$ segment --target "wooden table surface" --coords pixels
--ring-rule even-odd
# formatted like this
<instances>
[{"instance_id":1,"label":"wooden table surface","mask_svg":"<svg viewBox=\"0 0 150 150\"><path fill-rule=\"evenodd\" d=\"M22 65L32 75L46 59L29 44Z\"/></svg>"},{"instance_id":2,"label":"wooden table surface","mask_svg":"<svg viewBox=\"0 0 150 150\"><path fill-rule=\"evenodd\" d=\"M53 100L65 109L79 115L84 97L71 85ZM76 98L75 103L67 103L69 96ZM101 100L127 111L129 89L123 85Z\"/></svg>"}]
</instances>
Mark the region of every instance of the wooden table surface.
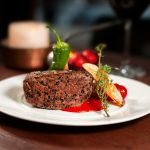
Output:
<instances>
[{"instance_id":1,"label":"wooden table surface","mask_svg":"<svg viewBox=\"0 0 150 150\"><path fill-rule=\"evenodd\" d=\"M31 122L18 119L8 116L0 112L0 150L60 150L118 150L139 150L143 149L146 150L150 150L150 115L141 118L136 120L124 123L105 126L87 127L73 127L65 126L49 125ZM147 71L146 76L137 79L146 83L150 85L150 61L147 59L142 59L135 58L131 61L135 65L139 64L143 66ZM25 73L25 72L12 69L5 67L1 61L0 66L0 80L9 77L20 74ZM121 60L120 56L115 54L111 55L108 55L107 60L116 64Z\"/></svg>"}]
</instances>

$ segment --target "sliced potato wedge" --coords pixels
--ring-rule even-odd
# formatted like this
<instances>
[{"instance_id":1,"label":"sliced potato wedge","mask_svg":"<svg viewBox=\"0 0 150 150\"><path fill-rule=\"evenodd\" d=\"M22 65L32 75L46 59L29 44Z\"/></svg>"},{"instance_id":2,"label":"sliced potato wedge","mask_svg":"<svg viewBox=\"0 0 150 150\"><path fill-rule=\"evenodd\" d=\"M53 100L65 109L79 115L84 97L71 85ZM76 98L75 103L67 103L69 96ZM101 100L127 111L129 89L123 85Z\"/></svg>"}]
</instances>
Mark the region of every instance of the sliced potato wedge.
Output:
<instances>
[{"instance_id":1,"label":"sliced potato wedge","mask_svg":"<svg viewBox=\"0 0 150 150\"><path fill-rule=\"evenodd\" d=\"M118 106L123 106L124 102L122 97L120 93L116 87L111 81L108 85L107 90L106 92L108 96L112 99L114 104L116 104ZM100 79L97 74L98 68L99 67L95 65L90 63L85 63L84 65L83 63L83 68L92 75L95 80L98 81ZM105 72L104 72L108 77L110 79L109 75Z\"/></svg>"},{"instance_id":2,"label":"sliced potato wedge","mask_svg":"<svg viewBox=\"0 0 150 150\"><path fill-rule=\"evenodd\" d=\"M124 105L124 101L120 93L116 87L113 83L109 83L107 90L107 92L106 92L108 96L112 99L114 104L116 104L116 105L121 107L122 106Z\"/></svg>"},{"instance_id":3,"label":"sliced potato wedge","mask_svg":"<svg viewBox=\"0 0 150 150\"><path fill-rule=\"evenodd\" d=\"M99 79L98 74L97 76L98 66L95 65L90 63L84 63L82 66L85 70L91 74L96 81L100 80Z\"/></svg>"}]
</instances>

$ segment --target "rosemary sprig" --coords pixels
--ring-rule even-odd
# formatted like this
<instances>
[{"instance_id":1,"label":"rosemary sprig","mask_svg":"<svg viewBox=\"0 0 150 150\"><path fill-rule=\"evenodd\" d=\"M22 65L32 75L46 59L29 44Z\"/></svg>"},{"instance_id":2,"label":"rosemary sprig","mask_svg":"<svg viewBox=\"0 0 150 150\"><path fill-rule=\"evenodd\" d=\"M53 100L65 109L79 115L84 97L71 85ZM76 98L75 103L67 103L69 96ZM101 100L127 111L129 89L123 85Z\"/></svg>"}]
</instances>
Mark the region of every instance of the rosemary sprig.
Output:
<instances>
[{"instance_id":1,"label":"rosemary sprig","mask_svg":"<svg viewBox=\"0 0 150 150\"><path fill-rule=\"evenodd\" d=\"M104 65L101 63L102 51L106 46L105 44L99 44L96 48L97 52L98 51L99 58L98 69L99 67L97 74L99 78L97 85L97 93L102 103L102 105L107 116L108 118L109 116L108 110L109 106L109 102L107 100L107 93L106 95L108 85L111 81L110 80L108 77L108 73L112 72L111 71L111 67L107 65Z\"/></svg>"}]
</instances>

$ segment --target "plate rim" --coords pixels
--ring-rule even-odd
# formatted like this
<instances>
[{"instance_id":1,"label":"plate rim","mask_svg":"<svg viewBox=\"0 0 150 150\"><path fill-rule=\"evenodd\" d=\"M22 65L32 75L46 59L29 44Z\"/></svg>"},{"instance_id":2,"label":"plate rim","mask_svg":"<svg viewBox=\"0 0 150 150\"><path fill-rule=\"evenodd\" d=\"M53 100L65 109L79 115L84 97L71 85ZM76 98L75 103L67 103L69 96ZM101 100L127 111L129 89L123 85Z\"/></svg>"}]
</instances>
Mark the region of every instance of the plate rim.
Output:
<instances>
[{"instance_id":1,"label":"plate rim","mask_svg":"<svg viewBox=\"0 0 150 150\"><path fill-rule=\"evenodd\" d=\"M0 106L0 112L4 114L8 115L15 118L24 120L38 123L49 124L55 125L72 126L99 126L106 125L117 124L126 122L134 120L140 118L149 114L150 112L150 110L148 110L140 114L138 114L133 117L132 116L128 118L122 119L120 120L116 119L116 121L111 122L111 121L106 123L102 123L98 122L102 120L95 120L97 121L93 120L98 123L91 123L87 124L87 123L83 121L83 123L78 124L74 124L68 123L63 120L65 122L61 123L60 121L55 122L51 122L47 121L38 120L38 118L31 119L29 116L29 118L25 116L22 117L14 115L15 114L10 114L9 112L5 111L2 109L1 108L1 104ZM115 77L125 79L129 81L134 81L134 82L142 84L142 85L148 87L146 88L150 88L150 86L147 84L134 79L131 79L115 75L113 75L111 74L112 77ZM22 74L18 75L6 78L0 81L0 87L2 83L8 80L13 80L13 78L22 78L26 76L26 74ZM90 119L89 122L91 122ZM1 97L1 92L0 95Z\"/></svg>"}]
</instances>

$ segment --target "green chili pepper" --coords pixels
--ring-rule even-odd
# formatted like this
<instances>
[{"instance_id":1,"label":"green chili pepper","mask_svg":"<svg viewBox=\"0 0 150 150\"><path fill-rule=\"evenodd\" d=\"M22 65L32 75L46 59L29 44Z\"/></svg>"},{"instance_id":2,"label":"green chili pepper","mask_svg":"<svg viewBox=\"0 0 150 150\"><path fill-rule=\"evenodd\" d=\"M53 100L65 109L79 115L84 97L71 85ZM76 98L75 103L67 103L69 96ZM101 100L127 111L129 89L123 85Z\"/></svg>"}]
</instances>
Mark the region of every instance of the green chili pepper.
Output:
<instances>
[{"instance_id":1,"label":"green chili pepper","mask_svg":"<svg viewBox=\"0 0 150 150\"><path fill-rule=\"evenodd\" d=\"M56 44L52 46L53 54L53 60L51 65L49 69L50 70L64 70L64 68L68 61L69 57L70 49L71 49L69 44L62 41L58 33L50 26L47 27L51 30L49 31L52 31L54 33L57 39L57 43Z\"/></svg>"}]
</instances>

